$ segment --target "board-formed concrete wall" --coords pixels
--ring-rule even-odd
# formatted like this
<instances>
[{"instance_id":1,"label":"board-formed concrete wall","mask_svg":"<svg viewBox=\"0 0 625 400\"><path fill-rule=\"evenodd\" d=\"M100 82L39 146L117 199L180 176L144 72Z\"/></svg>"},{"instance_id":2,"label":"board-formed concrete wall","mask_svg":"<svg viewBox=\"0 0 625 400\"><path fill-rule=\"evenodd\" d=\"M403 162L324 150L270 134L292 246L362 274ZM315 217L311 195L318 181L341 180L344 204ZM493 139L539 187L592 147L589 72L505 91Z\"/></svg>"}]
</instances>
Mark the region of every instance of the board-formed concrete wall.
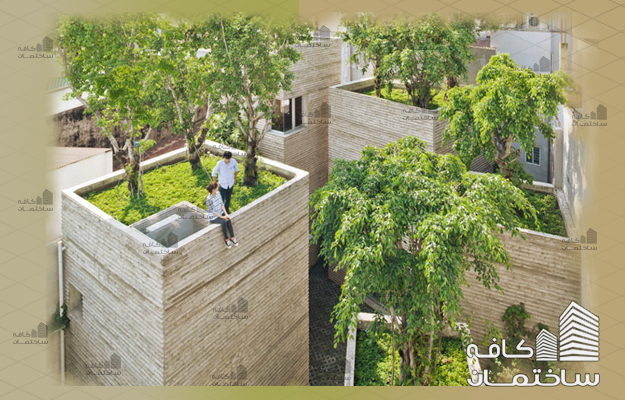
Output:
<instances>
[{"instance_id":1,"label":"board-formed concrete wall","mask_svg":"<svg viewBox=\"0 0 625 400\"><path fill-rule=\"evenodd\" d=\"M122 224L82 198L84 193L116 183L121 176L118 172L64 191L62 198L62 228L64 245L65 299L68 304L76 304L78 291L82 296L82 311L71 306L69 316L72 320L67 332L67 371L79 384L96 385L308 385L308 215L306 206L308 195L308 173L265 158L264 165L273 172L286 177L288 181L278 188L231 214L239 246L227 250L223 244L220 227L213 225L179 241L176 248L163 249L163 254L145 254L155 242L138 230ZM120 375L100 375L88 365L109 361L114 353L121 357ZM146 161L146 169L184 159L183 149ZM236 318L222 310L243 302L247 307L237 309ZM224 152L217 143L207 142L207 147L215 153Z\"/></svg>"},{"instance_id":2,"label":"board-formed concrete wall","mask_svg":"<svg viewBox=\"0 0 625 400\"><path fill-rule=\"evenodd\" d=\"M333 110L328 106L328 87L341 83L341 40L334 39L315 42L310 46L303 45L295 47L302 53L302 59L290 68L295 75L291 91L279 93L278 99L286 99L301 96L305 99L306 109L303 119L303 125L290 133L284 133L276 131L269 131L260 143L260 153L267 157L309 172L309 193L312 193L328 181L328 128L333 122L332 114ZM314 265L318 259L318 248L312 245L309 249L309 265Z\"/></svg>"},{"instance_id":3,"label":"board-formed concrete wall","mask_svg":"<svg viewBox=\"0 0 625 400\"><path fill-rule=\"evenodd\" d=\"M368 78L346 84L329 87L329 104L332 110L332 122L329 126L329 157L328 170L331 171L336 158L355 160L360 158L360 152L368 145L376 147L383 147L392 142L407 136L414 136L426 143L426 149L439 154L452 153L452 142L443 142L443 133L449 122L440 119L440 110L429 110L367 95L357 92L373 87L373 78ZM480 155L471 165L471 169L480 172L492 172L492 165Z\"/></svg>"},{"instance_id":4,"label":"board-formed concrete wall","mask_svg":"<svg viewBox=\"0 0 625 400\"><path fill-rule=\"evenodd\" d=\"M494 289L487 289L475 279L475 274L471 271L466 274L469 287L463 287L464 298L462 302L465 322L469 317L472 323L470 330L474 340L480 347L486 333L486 322L490 321L505 335L502 317L508 307L523 302L526 310L531 314L531 319L525 323L526 327L533 328L539 323L547 324L554 333L557 329L560 315L571 301L581 302L581 251L564 250L566 238L528 230L521 230L526 240L506 234L499 236L512 262L512 268L507 271L503 265L497 266L500 279L499 285L504 289L504 293Z\"/></svg>"},{"instance_id":5,"label":"board-formed concrete wall","mask_svg":"<svg viewBox=\"0 0 625 400\"><path fill-rule=\"evenodd\" d=\"M475 57L475 60L471 61L467 66L467 75L466 84L476 84L476 79L477 73L489 62L491 57L497 54L497 49L490 47L472 46L471 49L472 53Z\"/></svg>"}]
</instances>

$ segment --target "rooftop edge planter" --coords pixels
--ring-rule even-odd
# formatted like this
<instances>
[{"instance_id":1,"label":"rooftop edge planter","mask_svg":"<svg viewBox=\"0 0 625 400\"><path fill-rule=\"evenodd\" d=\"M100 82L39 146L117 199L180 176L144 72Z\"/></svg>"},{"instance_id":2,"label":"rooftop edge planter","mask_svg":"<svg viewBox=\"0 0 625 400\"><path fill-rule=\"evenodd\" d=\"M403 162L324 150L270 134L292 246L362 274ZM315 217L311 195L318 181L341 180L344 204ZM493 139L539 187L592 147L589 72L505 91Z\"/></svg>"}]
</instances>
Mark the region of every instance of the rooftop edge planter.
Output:
<instances>
[{"instance_id":1,"label":"rooftop edge planter","mask_svg":"<svg viewBox=\"0 0 625 400\"><path fill-rule=\"evenodd\" d=\"M440 109L430 110L389 100L363 94L357 92L373 87L373 78L366 78L353 82L332 86L328 90L328 97L333 123L329 125L329 170L331 171L334 158L340 158L350 160L358 159L363 148L367 145L382 147L392 142L409 135L415 136L426 143L426 150L441 154L452 152L452 142L443 143L443 133L449 122L440 119ZM480 156L473 161L471 169L477 171L492 172L492 165L484 157ZM396 88L400 88L401 84L395 83Z\"/></svg>"},{"instance_id":2,"label":"rooftop edge planter","mask_svg":"<svg viewBox=\"0 0 625 400\"><path fill-rule=\"evenodd\" d=\"M69 307L70 326L66 343L68 372L84 385L308 385L308 173L271 160L263 159L265 168L288 179L283 185L231 214L239 246L228 249L224 246L220 226L207 224L167 248L134 227L149 219L176 214L175 208L191 204L175 205L132 226L126 226L85 200L81 195L116 184L123 172L119 171L62 192L62 231L64 246L65 300ZM113 354L122 359L119 375L99 375L86 366L111 359ZM180 149L143 163L145 170L185 160L185 150ZM204 145L212 154L221 155L231 149L235 158L244 157L244 152L209 141ZM205 211L196 208L193 212L199 215Z\"/></svg>"}]
</instances>

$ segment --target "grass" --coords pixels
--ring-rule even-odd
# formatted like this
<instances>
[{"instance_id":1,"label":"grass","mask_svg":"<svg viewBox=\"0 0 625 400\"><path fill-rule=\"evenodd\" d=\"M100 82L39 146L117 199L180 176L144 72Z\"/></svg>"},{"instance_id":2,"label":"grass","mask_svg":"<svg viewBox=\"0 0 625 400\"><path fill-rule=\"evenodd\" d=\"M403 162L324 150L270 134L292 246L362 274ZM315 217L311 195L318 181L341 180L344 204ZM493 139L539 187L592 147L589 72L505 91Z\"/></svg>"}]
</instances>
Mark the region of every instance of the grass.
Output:
<instances>
[{"instance_id":1,"label":"grass","mask_svg":"<svg viewBox=\"0 0 625 400\"><path fill-rule=\"evenodd\" d=\"M392 101L413 106L412 101L406 90L401 88L394 88L390 94L387 88L383 88L381 92L384 98ZM445 90L432 90L433 97L431 99L428 105L428 109L432 110L438 108L443 105L444 101ZM361 91L360 93L371 96L375 96L375 88L371 88Z\"/></svg>"},{"instance_id":2,"label":"grass","mask_svg":"<svg viewBox=\"0 0 625 400\"><path fill-rule=\"evenodd\" d=\"M392 360L391 351L391 333L376 333L359 331L357 335L355 371L354 382L355 386L390 386ZM441 353L437 359L436 371L432 379L432 386L468 386L467 380L470 376L466 360L466 353L463 349L460 339L452 338L441 338ZM399 355L396 350L395 374L397 379L399 372Z\"/></svg>"},{"instance_id":3,"label":"grass","mask_svg":"<svg viewBox=\"0 0 625 400\"><path fill-rule=\"evenodd\" d=\"M518 222L520 227L537 231L566 237L566 231L563 218L556 199L553 195L542 193L537 193L526 189L522 189L525 196L536 210L539 226L536 225L533 219L524 217L518 214Z\"/></svg>"},{"instance_id":4,"label":"grass","mask_svg":"<svg viewBox=\"0 0 625 400\"><path fill-rule=\"evenodd\" d=\"M85 197L89 202L126 225L132 224L171 206L185 200L203 209L207 208L205 202L208 192L205 188L212 180L202 168L192 171L188 162L184 161L179 163L160 167L144 173L143 178L145 193L138 200L135 196L131 199L125 181L116 187L97 192L90 192ZM254 187L243 186L244 166L239 162L240 170L231 200L230 211L232 213L283 184L287 180L265 170L259 170L258 184ZM202 163L210 174L214 166L222 158L214 156L204 155L202 159Z\"/></svg>"}]
</instances>

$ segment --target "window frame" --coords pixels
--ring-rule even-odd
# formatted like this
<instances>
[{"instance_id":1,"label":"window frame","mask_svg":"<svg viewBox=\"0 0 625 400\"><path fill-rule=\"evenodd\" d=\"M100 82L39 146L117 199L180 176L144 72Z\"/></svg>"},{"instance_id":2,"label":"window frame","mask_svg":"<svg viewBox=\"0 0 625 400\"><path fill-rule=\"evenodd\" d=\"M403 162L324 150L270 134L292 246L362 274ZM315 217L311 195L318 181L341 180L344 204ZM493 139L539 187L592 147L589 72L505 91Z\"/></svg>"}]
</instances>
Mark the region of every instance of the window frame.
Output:
<instances>
[{"instance_id":1,"label":"window frame","mask_svg":"<svg viewBox=\"0 0 625 400\"><path fill-rule=\"evenodd\" d=\"M271 126L269 130L283 134L288 134L307 126L307 116L306 112L307 108L307 96L305 95L298 96L284 99L275 99L275 104L279 101L281 106L283 101L289 101L289 112L287 113L281 112L283 127L276 127L274 123L275 119L273 117L270 122ZM282 130L284 127L284 116L290 113L290 129L286 130ZM297 105L299 99L300 111L298 116ZM298 121L300 125L297 125Z\"/></svg>"},{"instance_id":2,"label":"window frame","mask_svg":"<svg viewBox=\"0 0 625 400\"><path fill-rule=\"evenodd\" d=\"M541 151L540 147L535 146L532 150L531 154L527 152L526 151L526 156L525 160L527 164L538 166L542 165L541 164ZM536 151L538 151L538 157L536 157ZM538 162L535 162L536 158L538 158Z\"/></svg>"}]
</instances>

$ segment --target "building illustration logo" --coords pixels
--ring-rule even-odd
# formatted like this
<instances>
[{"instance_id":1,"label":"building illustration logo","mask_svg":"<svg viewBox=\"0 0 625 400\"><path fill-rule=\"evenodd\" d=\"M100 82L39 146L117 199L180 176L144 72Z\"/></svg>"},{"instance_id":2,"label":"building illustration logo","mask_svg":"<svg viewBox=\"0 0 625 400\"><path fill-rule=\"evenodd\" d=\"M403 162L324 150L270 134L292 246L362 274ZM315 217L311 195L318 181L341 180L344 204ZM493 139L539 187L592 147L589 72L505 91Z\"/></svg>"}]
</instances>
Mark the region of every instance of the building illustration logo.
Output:
<instances>
[{"instance_id":1,"label":"building illustration logo","mask_svg":"<svg viewBox=\"0 0 625 400\"><path fill-rule=\"evenodd\" d=\"M559 337L545 329L541 329L536 338L535 362L555 361L566 362L594 362L599 361L599 318L573 300L559 317ZM576 373L574 381L567 381L566 371L563 367L557 375L550 367L544 377L551 381L541 381L540 375L541 369L534 369L534 382L530 382L529 378L524 374L516 374L511 383L489 382L489 372L486 368L480 373L478 369L471 370L473 376L467 380L470 386L559 386L595 386L599 384L599 374L595 374L592 380L591 374L585 373L583 381L580 373ZM479 354L477 345L473 343L467 346L467 360L478 358L493 359L501 357L508 358L520 358L531 359L534 355L534 349L523 345L525 341L521 340L513 354L507 353L511 351L505 344L506 340L504 338L501 345L497 344L495 337L488 349L488 354Z\"/></svg>"},{"instance_id":2,"label":"building illustration logo","mask_svg":"<svg viewBox=\"0 0 625 400\"><path fill-rule=\"evenodd\" d=\"M557 361L557 337L548 331L543 328L537 336L536 341L536 361Z\"/></svg>"},{"instance_id":3,"label":"building illustration logo","mask_svg":"<svg viewBox=\"0 0 625 400\"><path fill-rule=\"evenodd\" d=\"M559 329L560 339L559 351L560 353L560 361L599 361L599 318L575 302L571 303L560 317Z\"/></svg>"},{"instance_id":4,"label":"building illustration logo","mask_svg":"<svg viewBox=\"0 0 625 400\"><path fill-rule=\"evenodd\" d=\"M539 61L540 65L540 72L550 72L550 60L543 56Z\"/></svg>"}]
</instances>

